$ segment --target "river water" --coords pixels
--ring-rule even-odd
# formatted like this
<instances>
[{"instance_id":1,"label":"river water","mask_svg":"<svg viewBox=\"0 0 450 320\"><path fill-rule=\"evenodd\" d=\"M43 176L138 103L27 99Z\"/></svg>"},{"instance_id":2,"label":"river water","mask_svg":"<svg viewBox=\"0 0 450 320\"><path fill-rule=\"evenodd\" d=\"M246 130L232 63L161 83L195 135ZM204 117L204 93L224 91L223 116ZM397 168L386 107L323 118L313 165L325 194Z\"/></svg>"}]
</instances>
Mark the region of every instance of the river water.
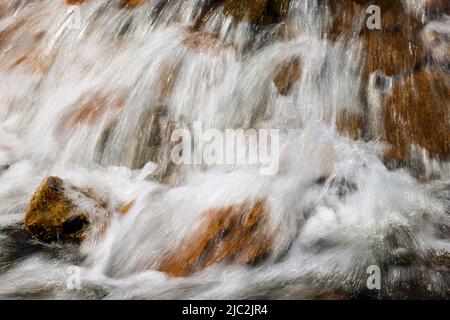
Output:
<instances>
[{"instance_id":1,"label":"river water","mask_svg":"<svg viewBox=\"0 0 450 320\"><path fill-rule=\"evenodd\" d=\"M70 6L61 0L21 1L1 0L0 31L1 60L0 73L0 298L159 299L316 298L330 293L355 298L412 297L435 298L449 297L450 276L448 263L450 216L450 172L448 163L422 158L425 169L438 179L418 179L406 168L388 169L381 159L386 146L377 135L377 88L368 87L369 109L365 108L361 90L364 85L362 67L363 47L358 38L332 42L323 37L323 30L331 18L327 6L312 0L292 1L286 20L294 35L288 41L278 38L280 25L276 24L257 32L247 23L234 24L220 6L208 15L201 26L193 28L207 0L151 1L132 9L121 8L112 0L89 1L79 6ZM253 267L221 263L189 277L171 278L152 267L168 248L175 248L195 227L202 213L208 209L260 198L266 199L270 212L270 229L276 234L274 248L265 262ZM103 239L96 243L86 242L80 247L70 244L44 244L25 234L23 228L24 213L31 196L42 179L51 175L60 177L76 186L93 189L115 207L134 199L135 204L126 216L115 215ZM205 128L280 128L280 167L276 175L263 176L255 166L185 166L173 171L167 158L169 141L164 133L171 127L188 127L200 120ZM334 120L342 112L372 115L374 135L355 141L338 133ZM278 64L293 57L300 58L302 65L302 77L286 95L279 95L271 77ZM368 290L369 266L379 266L381 273L381 290ZM66 286L72 270L80 270L81 288L75 289ZM80 106L94 104L94 108L81 116ZM421 7L409 1L410 8L420 13ZM446 258L447 264L434 263L439 257Z\"/></svg>"}]
</instances>

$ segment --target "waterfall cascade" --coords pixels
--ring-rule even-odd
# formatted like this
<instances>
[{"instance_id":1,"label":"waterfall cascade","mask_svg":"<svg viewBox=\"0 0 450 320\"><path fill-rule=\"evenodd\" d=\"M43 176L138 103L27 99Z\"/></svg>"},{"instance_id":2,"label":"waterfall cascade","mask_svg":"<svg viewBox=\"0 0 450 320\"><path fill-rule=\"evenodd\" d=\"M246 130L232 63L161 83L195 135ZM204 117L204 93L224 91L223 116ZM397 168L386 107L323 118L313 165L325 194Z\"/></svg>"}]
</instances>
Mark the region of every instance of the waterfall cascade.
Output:
<instances>
[{"instance_id":1,"label":"waterfall cascade","mask_svg":"<svg viewBox=\"0 0 450 320\"><path fill-rule=\"evenodd\" d=\"M447 1L325 0L146 0L0 0L0 298L193 298L220 299L273 298L308 299L336 295L343 298L450 298L450 21ZM261 175L259 165L174 164L171 157L176 129L193 132L197 122L205 130L279 130L279 167L275 175ZM32 215L48 209L47 202L78 208L70 226L84 224L86 211L101 217L90 222L95 227L80 244L62 241L42 242L23 230L45 233L44 229L24 227L25 211ZM376 2L381 9L381 30L367 28L367 8ZM368 289L368 268L375 266L381 271L381 289ZM81 289L68 288L67 281L73 266L80 269ZM30 198L39 186L52 199ZM58 220L58 206L51 217Z\"/></svg>"}]
</instances>

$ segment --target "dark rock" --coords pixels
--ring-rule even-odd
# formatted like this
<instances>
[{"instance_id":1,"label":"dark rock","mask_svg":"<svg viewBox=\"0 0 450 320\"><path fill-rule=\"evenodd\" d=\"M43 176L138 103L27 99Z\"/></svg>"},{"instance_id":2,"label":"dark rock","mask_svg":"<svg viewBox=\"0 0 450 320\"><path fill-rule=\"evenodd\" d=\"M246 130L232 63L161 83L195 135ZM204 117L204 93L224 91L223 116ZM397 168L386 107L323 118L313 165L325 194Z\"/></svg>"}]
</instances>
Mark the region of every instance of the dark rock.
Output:
<instances>
[{"instance_id":1,"label":"dark rock","mask_svg":"<svg viewBox=\"0 0 450 320\"><path fill-rule=\"evenodd\" d=\"M26 211L25 218L25 230L37 238L45 242L60 241L74 241L78 242L84 240L86 237L91 225L95 224L98 231L104 228L101 226L106 224L108 213L107 204L97 196L90 190L83 190L73 186L56 177L49 177L44 180L38 188L33 197Z\"/></svg>"},{"instance_id":2,"label":"dark rock","mask_svg":"<svg viewBox=\"0 0 450 320\"><path fill-rule=\"evenodd\" d=\"M286 16L287 12L289 8L290 0L224 0L224 8L225 14L234 18L236 22L247 21L257 25L265 25L282 22Z\"/></svg>"}]
</instances>

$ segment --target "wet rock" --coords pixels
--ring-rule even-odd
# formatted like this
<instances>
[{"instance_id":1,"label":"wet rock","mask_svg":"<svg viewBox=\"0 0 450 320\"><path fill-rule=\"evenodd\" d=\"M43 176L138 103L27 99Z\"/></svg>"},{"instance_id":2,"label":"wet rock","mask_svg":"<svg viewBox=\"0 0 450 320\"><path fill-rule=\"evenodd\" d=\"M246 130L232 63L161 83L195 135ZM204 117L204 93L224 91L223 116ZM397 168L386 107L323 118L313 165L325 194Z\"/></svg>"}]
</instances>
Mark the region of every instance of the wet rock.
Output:
<instances>
[{"instance_id":1,"label":"wet rock","mask_svg":"<svg viewBox=\"0 0 450 320\"><path fill-rule=\"evenodd\" d=\"M26 22L24 19L20 19L7 27L0 31L0 48L3 49L16 34L17 33L25 26Z\"/></svg>"},{"instance_id":2,"label":"wet rock","mask_svg":"<svg viewBox=\"0 0 450 320\"><path fill-rule=\"evenodd\" d=\"M120 5L120 7L125 8L134 8L139 6L140 5L146 3L144 2L148 2L148 0L121 0Z\"/></svg>"},{"instance_id":3,"label":"wet rock","mask_svg":"<svg viewBox=\"0 0 450 320\"><path fill-rule=\"evenodd\" d=\"M174 277L182 277L191 275L217 263L231 263L241 265L254 265L261 262L270 255L274 244L274 238L268 229L269 213L265 201L258 201L253 203L247 202L230 206L225 208L215 208L210 210L203 215L203 220L199 228L183 242L184 244L169 253L157 269Z\"/></svg>"},{"instance_id":4,"label":"wet rock","mask_svg":"<svg viewBox=\"0 0 450 320\"><path fill-rule=\"evenodd\" d=\"M281 63L277 66L273 75L273 81L278 90L278 93L282 95L287 95L292 87L301 77L302 72L302 68L301 63L299 58L291 58Z\"/></svg>"},{"instance_id":5,"label":"wet rock","mask_svg":"<svg viewBox=\"0 0 450 320\"><path fill-rule=\"evenodd\" d=\"M47 73L51 68L55 62L56 56L54 53L47 56L43 55L41 51L36 48L34 48L26 53L20 56L14 62L10 67L10 71L11 70L18 67L23 67L22 70L31 74L43 75Z\"/></svg>"},{"instance_id":6,"label":"wet rock","mask_svg":"<svg viewBox=\"0 0 450 320\"><path fill-rule=\"evenodd\" d=\"M403 34L408 33L412 29L420 28L421 24L419 20L408 12L401 1L381 0L345 0L341 1L331 1L330 4L331 13L333 17L333 21L327 33L329 38L335 40L339 38L348 39L348 36L356 35L357 36L364 33L369 33L375 31L367 28L366 23L372 12L368 12L368 8L373 5L380 7L381 13L381 32L388 33ZM401 15L402 19L398 19Z\"/></svg>"},{"instance_id":7,"label":"wet rock","mask_svg":"<svg viewBox=\"0 0 450 320\"><path fill-rule=\"evenodd\" d=\"M120 208L119 212L124 215L128 214L128 213L133 207L135 203L135 201L131 201L126 203Z\"/></svg>"},{"instance_id":8,"label":"wet rock","mask_svg":"<svg viewBox=\"0 0 450 320\"><path fill-rule=\"evenodd\" d=\"M232 46L225 44L212 34L207 32L201 31L194 31L192 28L188 33L183 42L188 48L196 52L201 53L205 53L209 54L213 56L217 56L221 53L226 49L232 48Z\"/></svg>"},{"instance_id":9,"label":"wet rock","mask_svg":"<svg viewBox=\"0 0 450 320\"><path fill-rule=\"evenodd\" d=\"M67 3L70 5L79 5L84 3L85 2L87 1L85 0L67 0Z\"/></svg>"},{"instance_id":10,"label":"wet rock","mask_svg":"<svg viewBox=\"0 0 450 320\"><path fill-rule=\"evenodd\" d=\"M224 10L225 14L234 18L236 22L248 21L257 25L265 25L282 22L288 12L290 0L224 0Z\"/></svg>"},{"instance_id":11,"label":"wet rock","mask_svg":"<svg viewBox=\"0 0 450 320\"><path fill-rule=\"evenodd\" d=\"M449 4L447 0L423 0L421 1L425 6L426 8L430 8L443 9L443 8L448 6Z\"/></svg>"},{"instance_id":12,"label":"wet rock","mask_svg":"<svg viewBox=\"0 0 450 320\"><path fill-rule=\"evenodd\" d=\"M427 53L432 57L434 63L446 67L450 67L450 18L445 21L437 21L431 22L425 26L420 35L425 48Z\"/></svg>"},{"instance_id":13,"label":"wet rock","mask_svg":"<svg viewBox=\"0 0 450 320\"><path fill-rule=\"evenodd\" d=\"M359 29L361 22L365 15L365 11L367 8L360 4L356 3L353 1L331 1L330 4L331 13L333 17L333 21L330 26L326 33L327 38L334 41L341 38L349 38L355 34L359 34Z\"/></svg>"},{"instance_id":14,"label":"wet rock","mask_svg":"<svg viewBox=\"0 0 450 320\"><path fill-rule=\"evenodd\" d=\"M2 18L8 14L10 10L10 5L6 3L2 2L1 4L0 2L0 18Z\"/></svg>"},{"instance_id":15,"label":"wet rock","mask_svg":"<svg viewBox=\"0 0 450 320\"><path fill-rule=\"evenodd\" d=\"M443 13L448 14L450 13L450 2L447 0L421 0L422 3L426 12L426 16L430 19L437 17L442 16Z\"/></svg>"},{"instance_id":16,"label":"wet rock","mask_svg":"<svg viewBox=\"0 0 450 320\"><path fill-rule=\"evenodd\" d=\"M60 241L73 241L78 242L84 240L94 223L98 228L101 224L105 224L108 213L107 204L90 190L83 190L71 185L57 177L48 177L43 181L34 194L26 210L25 217L25 230L37 238L45 242Z\"/></svg>"},{"instance_id":17,"label":"wet rock","mask_svg":"<svg viewBox=\"0 0 450 320\"><path fill-rule=\"evenodd\" d=\"M181 126L181 121L179 122L172 119L166 114L164 106L161 106L141 118L145 120L138 124L137 140L131 165L132 169L142 169L150 160L158 165L157 170L153 173L153 177L159 181L162 181L174 165L171 156L172 147L176 144L171 140L173 132Z\"/></svg>"},{"instance_id":18,"label":"wet rock","mask_svg":"<svg viewBox=\"0 0 450 320\"><path fill-rule=\"evenodd\" d=\"M368 1L363 0L357 1L334 1L330 4L334 20L326 36L332 40L343 39L348 41L353 38L359 36L364 45L366 60L365 71L364 73L366 81L372 72L381 71L388 76L398 74L402 74L408 71L412 71L423 59L423 52L417 37L418 34L423 25L415 16L409 13L403 5L401 1L386 1L388 0ZM381 10L381 29L369 29L366 25L367 20L371 14L366 11L372 5L378 5Z\"/></svg>"},{"instance_id":19,"label":"wet rock","mask_svg":"<svg viewBox=\"0 0 450 320\"><path fill-rule=\"evenodd\" d=\"M450 158L450 89L448 76L437 68L427 68L415 74L408 76L396 84L391 95L387 98L383 108L386 140L392 146L386 155L386 159L393 159L401 161L405 161L410 158L411 148L413 144L425 149L432 158L444 160Z\"/></svg>"},{"instance_id":20,"label":"wet rock","mask_svg":"<svg viewBox=\"0 0 450 320\"><path fill-rule=\"evenodd\" d=\"M72 111L65 116L58 127L58 131L65 131L73 129L76 125L83 124L93 125L109 113L117 113L122 107L124 103L124 97L116 94L111 94L100 92L89 92L84 94L76 101L71 109Z\"/></svg>"},{"instance_id":21,"label":"wet rock","mask_svg":"<svg viewBox=\"0 0 450 320\"><path fill-rule=\"evenodd\" d=\"M423 51L417 35L422 27L422 23L406 11L400 1L388 3L381 1L380 5L382 14L381 19L381 30L371 30L364 26L362 37L366 50L366 60L365 71L366 77L376 71L381 71L387 76L402 74L413 71L416 66L420 64L423 58Z\"/></svg>"},{"instance_id":22,"label":"wet rock","mask_svg":"<svg viewBox=\"0 0 450 320\"><path fill-rule=\"evenodd\" d=\"M430 265L438 269L445 268L448 273L450 270L450 252L445 250L433 250L428 253L429 262L428 260L428 262Z\"/></svg>"},{"instance_id":23,"label":"wet rock","mask_svg":"<svg viewBox=\"0 0 450 320\"><path fill-rule=\"evenodd\" d=\"M363 137L364 129L364 118L361 114L342 111L338 116L336 122L337 129L340 134L349 138L355 140L359 139Z\"/></svg>"},{"instance_id":24,"label":"wet rock","mask_svg":"<svg viewBox=\"0 0 450 320\"><path fill-rule=\"evenodd\" d=\"M378 71L383 72L386 76L390 76L402 74L413 71L416 66L420 64L423 58L423 52L420 46L408 36L392 34L387 34L379 31L375 31L366 34L363 39L366 47L366 58L365 71L366 79L372 73Z\"/></svg>"}]
</instances>

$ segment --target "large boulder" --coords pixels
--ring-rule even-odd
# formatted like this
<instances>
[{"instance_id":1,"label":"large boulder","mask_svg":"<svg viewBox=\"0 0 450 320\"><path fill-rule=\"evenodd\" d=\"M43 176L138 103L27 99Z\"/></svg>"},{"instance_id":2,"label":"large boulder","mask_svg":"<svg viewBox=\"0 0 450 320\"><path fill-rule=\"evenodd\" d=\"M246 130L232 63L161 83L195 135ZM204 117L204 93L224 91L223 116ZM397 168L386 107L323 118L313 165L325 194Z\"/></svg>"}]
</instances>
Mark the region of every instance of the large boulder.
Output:
<instances>
[{"instance_id":1,"label":"large boulder","mask_svg":"<svg viewBox=\"0 0 450 320\"><path fill-rule=\"evenodd\" d=\"M107 203L101 199L91 190L84 190L71 185L57 177L47 177L40 185L34 194L26 210L25 217L25 230L37 238L45 242L60 241L72 241L79 242L85 239L88 235L88 231L92 230L91 226L95 224L97 232L105 226L109 212Z\"/></svg>"},{"instance_id":2,"label":"large boulder","mask_svg":"<svg viewBox=\"0 0 450 320\"><path fill-rule=\"evenodd\" d=\"M223 208L215 208L210 210L203 215L203 220L199 228L190 236L186 239L180 247L168 253L158 270L164 272L173 277L182 277L191 275L217 263L232 263L240 265L254 265L261 262L270 255L274 245L274 237L268 229L269 213L265 201L257 201L255 202L246 202Z\"/></svg>"}]
</instances>

